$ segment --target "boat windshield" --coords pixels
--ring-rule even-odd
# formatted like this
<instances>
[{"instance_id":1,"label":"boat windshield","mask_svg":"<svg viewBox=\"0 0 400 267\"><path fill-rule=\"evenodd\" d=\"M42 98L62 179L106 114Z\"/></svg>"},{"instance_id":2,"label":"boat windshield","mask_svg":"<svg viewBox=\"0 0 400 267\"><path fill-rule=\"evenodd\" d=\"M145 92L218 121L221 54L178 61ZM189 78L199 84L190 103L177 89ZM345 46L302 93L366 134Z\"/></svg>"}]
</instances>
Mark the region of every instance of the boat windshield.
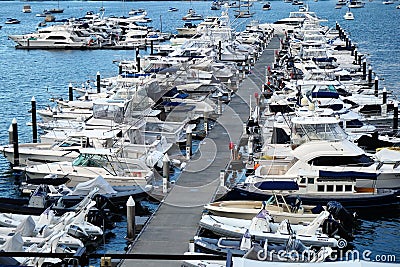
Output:
<instances>
[{"instance_id":1,"label":"boat windshield","mask_svg":"<svg viewBox=\"0 0 400 267\"><path fill-rule=\"evenodd\" d=\"M102 167L107 165L108 160L101 155L85 154L80 154L72 163L73 166L88 167Z\"/></svg>"},{"instance_id":2,"label":"boat windshield","mask_svg":"<svg viewBox=\"0 0 400 267\"><path fill-rule=\"evenodd\" d=\"M347 138L346 134L339 125L338 123L325 123L321 124L293 124L292 135L292 143L298 145L306 142L315 141L323 141L321 140L330 141L339 141L343 140Z\"/></svg>"}]
</instances>

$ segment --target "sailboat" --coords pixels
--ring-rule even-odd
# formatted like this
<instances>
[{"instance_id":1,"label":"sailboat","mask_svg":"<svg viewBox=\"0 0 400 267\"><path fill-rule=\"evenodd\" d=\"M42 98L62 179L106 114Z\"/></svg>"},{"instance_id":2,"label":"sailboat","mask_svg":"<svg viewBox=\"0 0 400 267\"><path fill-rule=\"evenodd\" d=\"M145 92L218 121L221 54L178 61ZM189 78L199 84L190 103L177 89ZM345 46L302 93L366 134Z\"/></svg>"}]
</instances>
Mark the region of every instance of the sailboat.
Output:
<instances>
[{"instance_id":1,"label":"sailboat","mask_svg":"<svg viewBox=\"0 0 400 267\"><path fill-rule=\"evenodd\" d=\"M63 13L64 9L60 8L59 5L59 0L58 2L57 0L58 4L57 8L50 9L49 12L52 13Z\"/></svg>"},{"instance_id":2,"label":"sailboat","mask_svg":"<svg viewBox=\"0 0 400 267\"><path fill-rule=\"evenodd\" d=\"M104 12L105 10L103 3L103 2L102 0L102 4L99 10L100 12Z\"/></svg>"}]
</instances>

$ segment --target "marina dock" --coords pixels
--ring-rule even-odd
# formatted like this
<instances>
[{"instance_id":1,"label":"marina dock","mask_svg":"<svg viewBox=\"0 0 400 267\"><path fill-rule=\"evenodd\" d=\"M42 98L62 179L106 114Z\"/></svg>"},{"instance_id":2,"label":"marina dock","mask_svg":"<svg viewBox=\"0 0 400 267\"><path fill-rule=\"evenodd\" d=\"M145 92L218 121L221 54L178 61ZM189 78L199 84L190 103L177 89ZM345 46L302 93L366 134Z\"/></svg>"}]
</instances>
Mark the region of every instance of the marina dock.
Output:
<instances>
[{"instance_id":1,"label":"marina dock","mask_svg":"<svg viewBox=\"0 0 400 267\"><path fill-rule=\"evenodd\" d=\"M128 253L135 254L182 255L189 249L189 242L196 233L203 210L203 206L213 200L221 183L219 178L221 171L235 168L240 168L241 164L233 164L229 147L230 141L238 145L243 135L243 125L248 119L249 115L250 99L254 97L255 92L261 93L260 89L265 79L265 68L273 63L274 57L274 50L279 48L279 39L274 36L256 63L250 74L243 80L229 105L225 106L223 114L217 119L217 123L200 145L199 150L188 163L183 173L162 202L150 221L132 245ZM181 261L146 260L146 266L180 266ZM144 260L129 259L122 262L119 266L135 266L139 264L144 264Z\"/></svg>"}]
</instances>

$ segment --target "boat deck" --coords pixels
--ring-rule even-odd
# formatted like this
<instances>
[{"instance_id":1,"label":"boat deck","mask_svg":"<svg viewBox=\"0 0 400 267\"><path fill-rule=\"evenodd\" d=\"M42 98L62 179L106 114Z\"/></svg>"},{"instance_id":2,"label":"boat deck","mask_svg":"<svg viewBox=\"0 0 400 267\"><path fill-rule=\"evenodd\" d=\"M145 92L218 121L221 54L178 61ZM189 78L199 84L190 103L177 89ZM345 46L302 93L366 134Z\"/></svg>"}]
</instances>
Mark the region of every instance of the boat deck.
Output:
<instances>
[{"instance_id":1,"label":"boat deck","mask_svg":"<svg viewBox=\"0 0 400 267\"><path fill-rule=\"evenodd\" d=\"M279 40L275 36L256 63L252 71L241 83L238 90L229 105L225 106L223 114L218 118L217 123L202 143L198 152L194 155L177 182L162 202L148 224L127 253L136 254L181 255L188 251L189 242L197 232L204 205L213 200L220 185L219 177L221 170L231 169L231 153L229 149L229 141L239 145L242 136L243 124L248 120L250 98L254 98L254 92L261 93L260 89L265 79L265 67L271 65L274 59L274 50L279 48ZM146 260L130 259L121 262L120 266L181 266L181 261Z\"/></svg>"}]
</instances>

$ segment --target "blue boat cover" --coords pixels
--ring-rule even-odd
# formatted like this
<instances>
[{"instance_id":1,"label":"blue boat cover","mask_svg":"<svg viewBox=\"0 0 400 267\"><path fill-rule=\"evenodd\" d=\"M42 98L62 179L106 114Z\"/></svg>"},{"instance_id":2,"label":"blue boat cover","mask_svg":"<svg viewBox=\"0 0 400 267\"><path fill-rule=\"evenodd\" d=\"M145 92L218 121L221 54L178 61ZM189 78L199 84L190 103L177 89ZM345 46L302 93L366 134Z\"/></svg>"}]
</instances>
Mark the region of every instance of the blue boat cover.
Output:
<instances>
[{"instance_id":1,"label":"blue boat cover","mask_svg":"<svg viewBox=\"0 0 400 267\"><path fill-rule=\"evenodd\" d=\"M339 94L336 92L320 91L316 91L318 92L312 92L312 98L335 98L335 99L339 98Z\"/></svg>"},{"instance_id":2,"label":"blue boat cover","mask_svg":"<svg viewBox=\"0 0 400 267\"><path fill-rule=\"evenodd\" d=\"M335 179L339 178L358 179L366 179L377 180L377 174L375 173L371 173L352 171L335 172L333 171L324 171L320 170L319 172L319 176L322 178L330 178Z\"/></svg>"},{"instance_id":3,"label":"blue boat cover","mask_svg":"<svg viewBox=\"0 0 400 267\"><path fill-rule=\"evenodd\" d=\"M294 181L264 181L262 182L258 182L254 184L255 187L261 190L298 190L299 188L298 184Z\"/></svg>"}]
</instances>

